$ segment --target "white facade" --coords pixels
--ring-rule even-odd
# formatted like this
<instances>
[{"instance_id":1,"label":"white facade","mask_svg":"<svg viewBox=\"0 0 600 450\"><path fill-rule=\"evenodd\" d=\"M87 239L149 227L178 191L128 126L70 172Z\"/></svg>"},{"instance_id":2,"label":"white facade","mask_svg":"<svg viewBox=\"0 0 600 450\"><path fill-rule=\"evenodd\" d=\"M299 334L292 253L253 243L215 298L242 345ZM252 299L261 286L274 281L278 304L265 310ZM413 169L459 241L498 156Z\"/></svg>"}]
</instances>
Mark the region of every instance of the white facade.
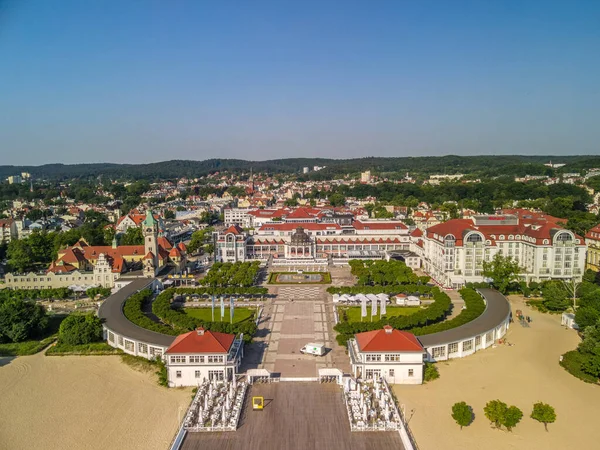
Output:
<instances>
[{"instance_id":1,"label":"white facade","mask_svg":"<svg viewBox=\"0 0 600 450\"><path fill-rule=\"evenodd\" d=\"M586 245L582 238L567 230L553 224L519 223L519 219L514 216L506 217L506 224L488 226L490 216L486 216L483 220L456 219L428 228L421 239L423 243L423 267L435 280L447 287L459 288L466 283L484 281L482 273L484 261L491 261L497 253L514 258L524 270L519 276L525 281L543 281L553 279L581 279L585 267Z\"/></svg>"},{"instance_id":2,"label":"white facade","mask_svg":"<svg viewBox=\"0 0 600 450\"><path fill-rule=\"evenodd\" d=\"M237 225L244 228L252 228L252 222L251 217L248 213L253 210L242 208L224 208L224 224L228 227L232 225Z\"/></svg>"},{"instance_id":3,"label":"white facade","mask_svg":"<svg viewBox=\"0 0 600 450\"><path fill-rule=\"evenodd\" d=\"M388 383L393 384L422 384L423 380L423 352L361 352L357 344L355 339L351 339L348 346L352 369L352 374L357 378L370 379L385 378Z\"/></svg>"}]
</instances>

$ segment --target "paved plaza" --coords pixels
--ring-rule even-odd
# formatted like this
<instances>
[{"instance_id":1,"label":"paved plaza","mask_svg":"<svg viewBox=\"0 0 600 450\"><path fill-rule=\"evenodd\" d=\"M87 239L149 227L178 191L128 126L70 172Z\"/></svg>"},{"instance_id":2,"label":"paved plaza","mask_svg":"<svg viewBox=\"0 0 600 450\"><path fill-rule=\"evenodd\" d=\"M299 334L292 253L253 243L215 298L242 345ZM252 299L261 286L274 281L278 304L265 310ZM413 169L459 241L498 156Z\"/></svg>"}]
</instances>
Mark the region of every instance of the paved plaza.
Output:
<instances>
[{"instance_id":1,"label":"paved plaza","mask_svg":"<svg viewBox=\"0 0 600 450\"><path fill-rule=\"evenodd\" d=\"M250 387L238 430L234 432L208 433L188 433L182 446L182 450L235 450L242 449L281 450L363 450L396 449L400 450L404 448L397 432L351 432L340 388L335 384L327 384L294 382L288 383L256 384ZM253 396L263 396L265 400L265 411L253 411L249 399Z\"/></svg>"}]
</instances>

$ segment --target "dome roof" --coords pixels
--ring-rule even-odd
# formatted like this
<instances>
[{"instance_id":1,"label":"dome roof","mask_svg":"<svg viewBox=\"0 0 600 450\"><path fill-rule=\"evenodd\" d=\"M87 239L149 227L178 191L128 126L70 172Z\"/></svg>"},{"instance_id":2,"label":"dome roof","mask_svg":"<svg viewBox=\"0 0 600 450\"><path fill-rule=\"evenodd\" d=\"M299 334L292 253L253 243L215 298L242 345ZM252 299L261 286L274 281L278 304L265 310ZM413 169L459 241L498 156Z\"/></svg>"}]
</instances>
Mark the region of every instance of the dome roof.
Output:
<instances>
[{"instance_id":1,"label":"dome roof","mask_svg":"<svg viewBox=\"0 0 600 450\"><path fill-rule=\"evenodd\" d=\"M310 245L311 241L310 237L308 236L302 227L298 227L295 232L291 237L291 245L301 246L304 245Z\"/></svg>"}]
</instances>

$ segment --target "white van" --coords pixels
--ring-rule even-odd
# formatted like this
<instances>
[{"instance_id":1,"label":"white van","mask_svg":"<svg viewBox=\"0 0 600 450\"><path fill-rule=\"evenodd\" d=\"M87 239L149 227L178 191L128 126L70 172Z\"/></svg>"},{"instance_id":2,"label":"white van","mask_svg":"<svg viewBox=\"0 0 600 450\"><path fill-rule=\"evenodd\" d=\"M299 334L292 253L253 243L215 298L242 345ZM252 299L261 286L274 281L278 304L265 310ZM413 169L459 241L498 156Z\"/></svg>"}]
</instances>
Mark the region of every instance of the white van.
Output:
<instances>
[{"instance_id":1,"label":"white van","mask_svg":"<svg viewBox=\"0 0 600 450\"><path fill-rule=\"evenodd\" d=\"M305 345L305 346L301 348L300 352L303 354L311 354L315 356L322 356L324 355L326 350L324 344L313 343L309 343Z\"/></svg>"}]
</instances>

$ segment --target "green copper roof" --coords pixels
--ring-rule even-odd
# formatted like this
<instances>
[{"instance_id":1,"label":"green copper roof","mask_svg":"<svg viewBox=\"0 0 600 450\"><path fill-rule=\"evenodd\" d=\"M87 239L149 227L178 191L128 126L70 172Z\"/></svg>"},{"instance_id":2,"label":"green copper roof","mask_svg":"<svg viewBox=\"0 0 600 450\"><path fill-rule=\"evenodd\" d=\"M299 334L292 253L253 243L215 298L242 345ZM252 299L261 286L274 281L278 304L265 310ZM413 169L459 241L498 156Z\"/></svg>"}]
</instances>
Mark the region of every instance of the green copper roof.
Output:
<instances>
[{"instance_id":1,"label":"green copper roof","mask_svg":"<svg viewBox=\"0 0 600 450\"><path fill-rule=\"evenodd\" d=\"M143 226L146 227L155 227L153 226L157 224L157 221L155 219L151 210L147 210L146 213L146 217L144 221L143 222Z\"/></svg>"}]
</instances>

